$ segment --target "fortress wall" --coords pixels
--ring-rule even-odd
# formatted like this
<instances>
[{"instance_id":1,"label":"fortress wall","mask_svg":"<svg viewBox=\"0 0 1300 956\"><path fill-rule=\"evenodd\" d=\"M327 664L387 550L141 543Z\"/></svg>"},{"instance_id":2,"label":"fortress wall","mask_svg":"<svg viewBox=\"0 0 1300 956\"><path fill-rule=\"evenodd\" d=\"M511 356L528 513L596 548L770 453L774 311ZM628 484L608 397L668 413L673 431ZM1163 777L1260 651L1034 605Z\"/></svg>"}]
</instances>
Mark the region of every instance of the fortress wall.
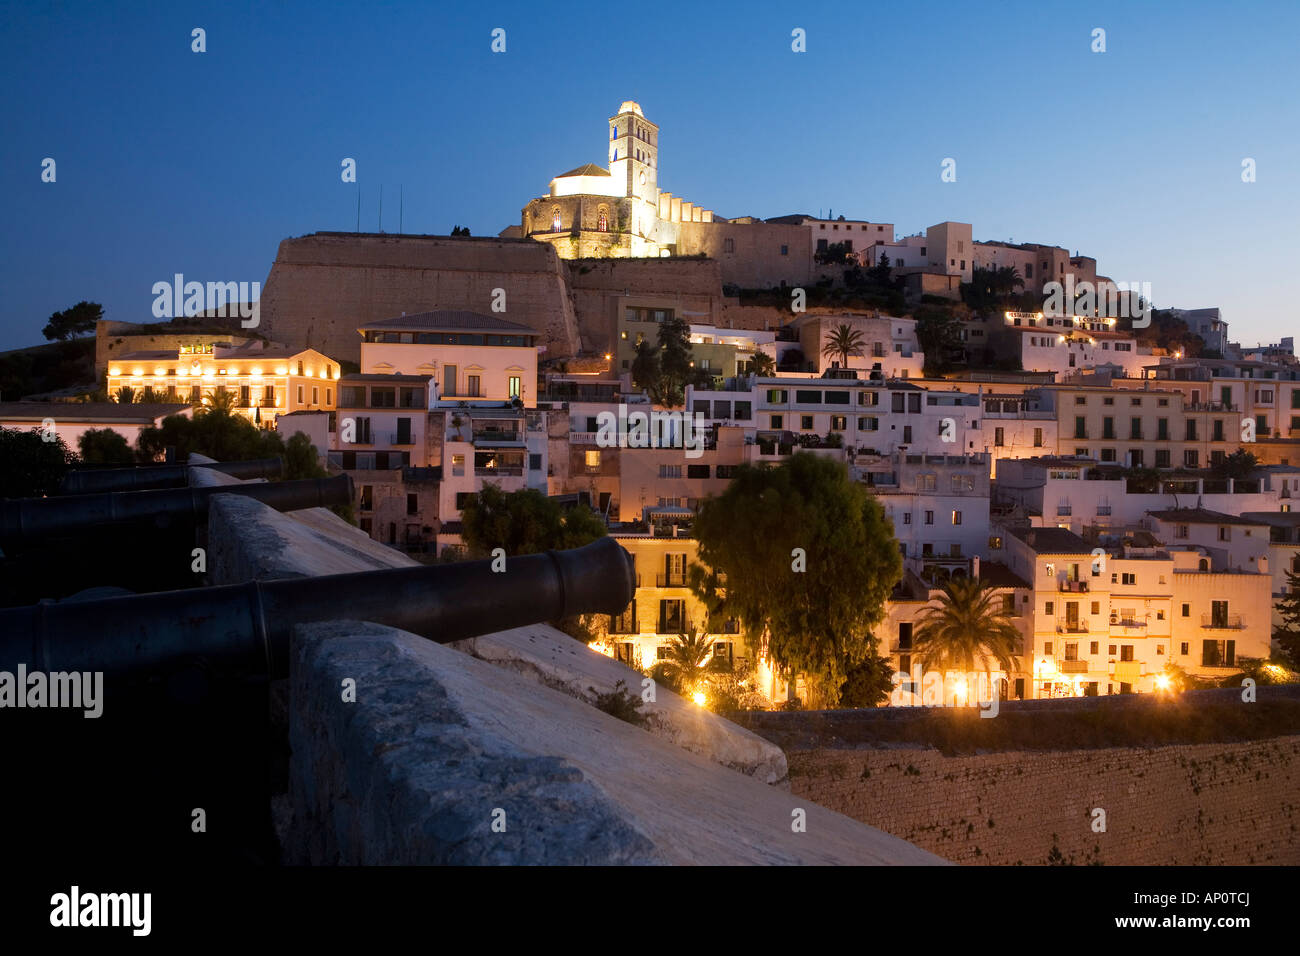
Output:
<instances>
[{"instance_id":1,"label":"fortress wall","mask_svg":"<svg viewBox=\"0 0 1300 956\"><path fill-rule=\"evenodd\" d=\"M686 314L685 318L692 324L712 324L722 305L719 264L714 260L671 258L636 258L632 259L576 259L566 261L569 284L584 351L599 354L615 351L619 310L622 305L674 308L680 313L703 313L698 315Z\"/></svg>"},{"instance_id":2,"label":"fortress wall","mask_svg":"<svg viewBox=\"0 0 1300 956\"><path fill-rule=\"evenodd\" d=\"M336 359L360 362L359 324L402 314L441 309L466 309L492 315L493 289L505 289L506 311L500 317L532 327L546 336L547 358L572 354L578 349L577 323L566 287L563 267L551 246L530 240L332 233L319 233L282 241L263 290L259 332L272 340L296 347L312 347Z\"/></svg>"}]
</instances>

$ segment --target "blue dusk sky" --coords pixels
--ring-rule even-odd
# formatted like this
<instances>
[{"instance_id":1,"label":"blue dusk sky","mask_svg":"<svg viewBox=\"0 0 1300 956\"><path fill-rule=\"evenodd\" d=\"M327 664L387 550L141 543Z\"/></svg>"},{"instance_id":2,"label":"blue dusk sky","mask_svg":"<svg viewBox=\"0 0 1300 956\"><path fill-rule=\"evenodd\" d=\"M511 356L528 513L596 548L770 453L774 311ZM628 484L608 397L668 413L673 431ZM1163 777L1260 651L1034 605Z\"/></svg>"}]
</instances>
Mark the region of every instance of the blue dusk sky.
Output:
<instances>
[{"instance_id":1,"label":"blue dusk sky","mask_svg":"<svg viewBox=\"0 0 1300 956\"><path fill-rule=\"evenodd\" d=\"M47 316L84 298L101 302L113 320L151 321L152 285L182 272L190 280L264 282L282 238L355 226L360 188L362 231L378 231L381 185L384 230L404 232L447 234L456 223L487 236L519 221L522 204L546 192L551 177L586 162L605 163L608 117L631 98L661 127L660 187L728 217L826 212L893 223L901 236L944 220L970 221L976 238L1055 244L1096 258L1101 274L1150 284L1156 306L1222 307L1234 339L1251 344L1298 332L1295 289L1300 201L1300 71L1294 47L1300 30L1299 3L642 3L325 3L0 3L0 66L6 103L0 169L3 184L0 349L39 344ZM342 158L357 159L359 185L340 181ZM491 53L491 30L506 29L506 53ZM194 27L206 30L206 53L190 52ZM945 157L957 160L957 182L939 179ZM791 52L792 29L806 30L807 52ZM1105 29L1106 53L1091 52L1093 29ZM56 161L56 182L40 181L45 157ZM1241 181L1245 158L1256 161L1256 182Z\"/></svg>"}]
</instances>

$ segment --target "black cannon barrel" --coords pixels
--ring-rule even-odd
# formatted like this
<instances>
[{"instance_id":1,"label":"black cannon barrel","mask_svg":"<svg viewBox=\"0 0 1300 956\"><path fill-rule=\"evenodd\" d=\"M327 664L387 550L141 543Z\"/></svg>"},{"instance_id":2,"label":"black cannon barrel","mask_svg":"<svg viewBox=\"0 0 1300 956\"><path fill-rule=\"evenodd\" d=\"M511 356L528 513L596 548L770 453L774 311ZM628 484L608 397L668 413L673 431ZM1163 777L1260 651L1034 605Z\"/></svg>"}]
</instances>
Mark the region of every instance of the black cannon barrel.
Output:
<instances>
[{"instance_id":1,"label":"black cannon barrel","mask_svg":"<svg viewBox=\"0 0 1300 956\"><path fill-rule=\"evenodd\" d=\"M60 495L75 495L188 486L190 468L199 467L210 468L242 480L259 478L278 479L283 475L283 462L279 457L262 459L195 464L146 466L123 468L85 469L73 471L66 475L60 487Z\"/></svg>"},{"instance_id":2,"label":"black cannon barrel","mask_svg":"<svg viewBox=\"0 0 1300 956\"><path fill-rule=\"evenodd\" d=\"M288 675L290 633L295 624L343 619L367 621L399 628L441 643L583 613L621 614L636 593L632 558L613 538L602 538L581 548L509 558L503 571L494 571L490 560L382 570L137 595L0 610L0 670L13 672L21 661L30 671L101 671L108 675L154 675L187 658L202 657L228 674L267 674L277 679Z\"/></svg>"},{"instance_id":3,"label":"black cannon barrel","mask_svg":"<svg viewBox=\"0 0 1300 956\"><path fill-rule=\"evenodd\" d=\"M190 488L152 490L44 498L0 500L0 547L8 551L50 536L66 535L82 529L147 522L168 527L205 520L210 497L216 494L235 494L254 498L279 511L346 504L353 498L350 476L340 475L331 478Z\"/></svg>"}]
</instances>

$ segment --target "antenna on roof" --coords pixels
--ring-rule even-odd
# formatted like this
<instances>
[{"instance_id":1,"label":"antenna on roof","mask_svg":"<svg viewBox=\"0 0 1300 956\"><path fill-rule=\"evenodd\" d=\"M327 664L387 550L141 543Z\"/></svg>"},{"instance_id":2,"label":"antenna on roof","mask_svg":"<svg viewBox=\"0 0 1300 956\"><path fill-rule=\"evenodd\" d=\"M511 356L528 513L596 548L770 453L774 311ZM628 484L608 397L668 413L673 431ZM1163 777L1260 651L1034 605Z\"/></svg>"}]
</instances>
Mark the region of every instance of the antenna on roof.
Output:
<instances>
[{"instance_id":1,"label":"antenna on roof","mask_svg":"<svg viewBox=\"0 0 1300 956\"><path fill-rule=\"evenodd\" d=\"M379 222L378 231L382 234L382 195L383 189L382 184L380 188L379 205Z\"/></svg>"},{"instance_id":2,"label":"antenna on roof","mask_svg":"<svg viewBox=\"0 0 1300 956\"><path fill-rule=\"evenodd\" d=\"M359 183L358 182L357 195L357 208L356 227L356 231L359 235L360 227L361 196Z\"/></svg>"},{"instance_id":3,"label":"antenna on roof","mask_svg":"<svg viewBox=\"0 0 1300 956\"><path fill-rule=\"evenodd\" d=\"M404 185L399 187L399 236L403 231L404 198Z\"/></svg>"}]
</instances>

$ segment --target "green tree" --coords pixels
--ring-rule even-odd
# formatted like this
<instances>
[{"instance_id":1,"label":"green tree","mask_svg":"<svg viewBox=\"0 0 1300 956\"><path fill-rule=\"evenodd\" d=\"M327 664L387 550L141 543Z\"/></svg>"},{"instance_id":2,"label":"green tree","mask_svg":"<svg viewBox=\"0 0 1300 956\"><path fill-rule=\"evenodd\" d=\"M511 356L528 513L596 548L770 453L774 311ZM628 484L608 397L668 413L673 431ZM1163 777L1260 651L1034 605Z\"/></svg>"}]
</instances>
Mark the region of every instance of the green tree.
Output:
<instances>
[{"instance_id":1,"label":"green tree","mask_svg":"<svg viewBox=\"0 0 1300 956\"><path fill-rule=\"evenodd\" d=\"M121 465L128 466L135 463L135 458L129 444L124 436L109 427L102 429L88 429L82 433L78 439L78 445L82 462L86 464Z\"/></svg>"},{"instance_id":2,"label":"green tree","mask_svg":"<svg viewBox=\"0 0 1300 956\"><path fill-rule=\"evenodd\" d=\"M863 355L864 338L863 333L859 330L854 329L844 322L831 331L828 337L827 343L822 350L823 356L830 358L839 357L841 366L847 368L850 355Z\"/></svg>"},{"instance_id":3,"label":"green tree","mask_svg":"<svg viewBox=\"0 0 1300 956\"><path fill-rule=\"evenodd\" d=\"M297 432L285 443L284 456L284 479L289 480L329 477L329 472L320 465L317 452L309 436L302 432Z\"/></svg>"},{"instance_id":4,"label":"green tree","mask_svg":"<svg viewBox=\"0 0 1300 956\"><path fill-rule=\"evenodd\" d=\"M636 387L647 391L653 399L659 387L660 379L660 367L658 350L655 345L643 338L636 344L634 357L630 369L633 382Z\"/></svg>"},{"instance_id":5,"label":"green tree","mask_svg":"<svg viewBox=\"0 0 1300 956\"><path fill-rule=\"evenodd\" d=\"M59 436L53 434L51 442L44 440L44 434L39 428L27 431L0 427L0 461L4 462L0 470L0 498L44 497L57 491L65 475L76 463L76 457Z\"/></svg>"},{"instance_id":6,"label":"green tree","mask_svg":"<svg viewBox=\"0 0 1300 956\"><path fill-rule=\"evenodd\" d=\"M949 310L924 307L917 310L915 328L918 344L925 355L926 368L928 372L940 373L949 369L951 356L962 349L962 321Z\"/></svg>"},{"instance_id":7,"label":"green tree","mask_svg":"<svg viewBox=\"0 0 1300 956\"><path fill-rule=\"evenodd\" d=\"M830 243L826 249L817 251L814 257L817 264L828 265L847 264L852 257L846 242Z\"/></svg>"},{"instance_id":8,"label":"green tree","mask_svg":"<svg viewBox=\"0 0 1300 956\"><path fill-rule=\"evenodd\" d=\"M259 428L241 415L209 407L197 408L193 417L178 414L165 417L159 426L147 426L140 431L136 441L137 458L143 462L157 461L170 448L174 448L180 460L196 452L219 461L245 460L278 456L285 453L284 443L277 433Z\"/></svg>"},{"instance_id":9,"label":"green tree","mask_svg":"<svg viewBox=\"0 0 1300 956\"><path fill-rule=\"evenodd\" d=\"M883 617L885 600L903 573L901 560L891 527L880 504L861 485L851 481L844 464L807 453L796 453L778 467L740 466L725 493L703 501L694 525L701 561L726 576L728 602L750 636L785 675L803 674L830 706L837 701L849 666L878 656L872 629Z\"/></svg>"},{"instance_id":10,"label":"green tree","mask_svg":"<svg viewBox=\"0 0 1300 956\"><path fill-rule=\"evenodd\" d=\"M132 404L135 400L135 390L129 386L124 385L113 391L112 400L118 403L125 404Z\"/></svg>"},{"instance_id":11,"label":"green tree","mask_svg":"<svg viewBox=\"0 0 1300 956\"><path fill-rule=\"evenodd\" d=\"M771 356L762 352L755 352L749 362L749 372L760 377L771 377L775 375L776 367L775 359Z\"/></svg>"},{"instance_id":12,"label":"green tree","mask_svg":"<svg viewBox=\"0 0 1300 956\"><path fill-rule=\"evenodd\" d=\"M1275 610L1281 620L1274 630L1273 641L1278 651L1286 661L1290 668L1300 671L1300 567L1294 566L1286 571L1285 595L1276 601Z\"/></svg>"},{"instance_id":13,"label":"green tree","mask_svg":"<svg viewBox=\"0 0 1300 956\"><path fill-rule=\"evenodd\" d=\"M868 283L883 289L891 289L895 287L890 260L887 255L882 255L877 265L865 270L865 276Z\"/></svg>"},{"instance_id":14,"label":"green tree","mask_svg":"<svg viewBox=\"0 0 1300 956\"><path fill-rule=\"evenodd\" d=\"M920 616L914 638L914 654L925 671L970 673L982 667L986 674L991 673L990 660L995 660L1008 675L1015 670L1014 658L1020 653L1021 635L1004 609L993 585L981 578L957 577L943 582L939 606L927 608Z\"/></svg>"},{"instance_id":15,"label":"green tree","mask_svg":"<svg viewBox=\"0 0 1300 956\"><path fill-rule=\"evenodd\" d=\"M47 339L64 341L95 332L96 323L104 316L101 304L83 301L66 310L53 313L43 329L43 334Z\"/></svg>"},{"instance_id":16,"label":"green tree","mask_svg":"<svg viewBox=\"0 0 1300 956\"><path fill-rule=\"evenodd\" d=\"M893 668L886 659L876 656L872 656L861 661L845 665L846 678L840 687L839 706L843 708L867 708L876 706L888 698L893 686L892 680Z\"/></svg>"},{"instance_id":17,"label":"green tree","mask_svg":"<svg viewBox=\"0 0 1300 956\"><path fill-rule=\"evenodd\" d=\"M688 322L682 317L674 313L659 324L658 332L660 381L658 402L672 408L683 403L685 386L693 380L692 353L689 337L690 331Z\"/></svg>"},{"instance_id":18,"label":"green tree","mask_svg":"<svg viewBox=\"0 0 1300 956\"><path fill-rule=\"evenodd\" d=\"M683 696L689 697L699 690L703 690L711 675L722 673L723 669L713 655L713 643L707 634L692 626L686 633L681 633L672 638L666 649L665 657L658 662L655 669L661 677L667 677L666 683Z\"/></svg>"},{"instance_id":19,"label":"green tree","mask_svg":"<svg viewBox=\"0 0 1300 956\"><path fill-rule=\"evenodd\" d=\"M566 509L534 488L505 493L496 485L487 482L480 492L468 499L462 511L463 538L471 557L487 557L495 548L503 548L509 557L579 547L604 536L606 530L603 520L587 506L575 505Z\"/></svg>"},{"instance_id":20,"label":"green tree","mask_svg":"<svg viewBox=\"0 0 1300 956\"><path fill-rule=\"evenodd\" d=\"M1247 449L1239 448L1212 466L1211 470L1216 476L1221 478L1242 479L1249 478L1259 466L1259 462L1256 456Z\"/></svg>"}]
</instances>

